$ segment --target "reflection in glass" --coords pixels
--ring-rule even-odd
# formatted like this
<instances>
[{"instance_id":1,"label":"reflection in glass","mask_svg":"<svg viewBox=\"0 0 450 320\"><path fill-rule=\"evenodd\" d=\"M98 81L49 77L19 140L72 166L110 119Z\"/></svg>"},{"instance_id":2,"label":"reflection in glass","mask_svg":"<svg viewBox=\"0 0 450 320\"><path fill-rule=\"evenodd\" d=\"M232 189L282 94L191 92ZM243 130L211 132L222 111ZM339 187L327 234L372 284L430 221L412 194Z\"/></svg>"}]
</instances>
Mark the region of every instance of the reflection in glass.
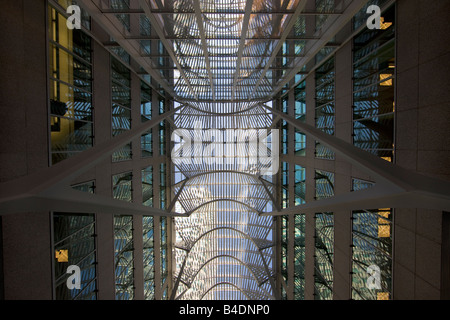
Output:
<instances>
[{"instance_id":1,"label":"reflection in glass","mask_svg":"<svg viewBox=\"0 0 450 320\"><path fill-rule=\"evenodd\" d=\"M316 77L316 88L315 92L316 96L315 117L315 127L328 134L333 135L335 134L335 72L334 57L328 60L316 69L315 75ZM334 159L334 153L331 149L317 141L316 142L316 146L315 153L317 158L332 160Z\"/></svg>"},{"instance_id":2,"label":"reflection in glass","mask_svg":"<svg viewBox=\"0 0 450 320\"><path fill-rule=\"evenodd\" d=\"M332 213L317 213L315 216L315 252L314 257L315 261L314 264L314 296L316 300L333 300L333 274L334 252L334 218Z\"/></svg>"},{"instance_id":3,"label":"reflection in glass","mask_svg":"<svg viewBox=\"0 0 450 320\"><path fill-rule=\"evenodd\" d=\"M93 300L97 299L96 264L95 231L95 218L93 214L53 213L54 266L55 288L55 299L60 300ZM79 267L81 272L81 289L69 289L66 282L70 274L67 273L67 268L71 265L75 265Z\"/></svg>"}]
</instances>

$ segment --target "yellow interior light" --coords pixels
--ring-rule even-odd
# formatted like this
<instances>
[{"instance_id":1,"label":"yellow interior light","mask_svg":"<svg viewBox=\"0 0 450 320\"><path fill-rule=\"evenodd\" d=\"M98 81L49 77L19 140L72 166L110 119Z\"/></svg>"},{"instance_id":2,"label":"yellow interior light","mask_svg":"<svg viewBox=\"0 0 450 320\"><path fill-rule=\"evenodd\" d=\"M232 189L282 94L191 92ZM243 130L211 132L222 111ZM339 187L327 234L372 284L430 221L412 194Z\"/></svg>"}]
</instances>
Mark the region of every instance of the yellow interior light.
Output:
<instances>
[{"instance_id":1,"label":"yellow interior light","mask_svg":"<svg viewBox=\"0 0 450 320\"><path fill-rule=\"evenodd\" d=\"M390 225L379 225L378 228L378 237L381 238L389 238L391 234L390 229Z\"/></svg>"},{"instance_id":2,"label":"yellow interior light","mask_svg":"<svg viewBox=\"0 0 450 320\"><path fill-rule=\"evenodd\" d=\"M56 258L58 262L68 262L68 250L56 250L55 253L55 258Z\"/></svg>"},{"instance_id":3,"label":"yellow interior light","mask_svg":"<svg viewBox=\"0 0 450 320\"><path fill-rule=\"evenodd\" d=\"M393 80L388 78L390 78L393 76L390 74L380 74L380 85L383 86L392 86L393 84ZM389 80L386 80L387 79Z\"/></svg>"},{"instance_id":4,"label":"yellow interior light","mask_svg":"<svg viewBox=\"0 0 450 320\"><path fill-rule=\"evenodd\" d=\"M378 292L377 295L377 300L389 300L389 293L387 292Z\"/></svg>"},{"instance_id":5,"label":"yellow interior light","mask_svg":"<svg viewBox=\"0 0 450 320\"><path fill-rule=\"evenodd\" d=\"M380 21L381 21L380 25L380 29L382 30L386 30L387 29L391 26L392 26L392 22L386 22L384 21L384 17L380 17Z\"/></svg>"}]
</instances>

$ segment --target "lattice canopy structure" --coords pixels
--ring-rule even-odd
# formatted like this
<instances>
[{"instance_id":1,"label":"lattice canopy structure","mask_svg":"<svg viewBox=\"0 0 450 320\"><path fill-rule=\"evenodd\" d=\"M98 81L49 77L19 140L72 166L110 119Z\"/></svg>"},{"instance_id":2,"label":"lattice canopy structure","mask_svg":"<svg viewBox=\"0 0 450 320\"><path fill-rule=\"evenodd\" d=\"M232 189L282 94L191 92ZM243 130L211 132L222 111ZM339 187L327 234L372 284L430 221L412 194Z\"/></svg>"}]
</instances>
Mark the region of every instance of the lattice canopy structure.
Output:
<instances>
[{"instance_id":1,"label":"lattice canopy structure","mask_svg":"<svg viewBox=\"0 0 450 320\"><path fill-rule=\"evenodd\" d=\"M173 197L168 209L169 213L181 213L187 216L175 218L176 243L175 250L176 270L173 276L175 285L170 299L278 299L275 287L274 219L271 214L281 205L275 196L282 187L277 181L279 145L280 138L274 128L278 128L282 116L275 111L281 107L271 103L292 79L296 81L311 72L310 60L324 57L335 49L335 35L367 1L360 0L179 0L80 0L84 7L110 35L109 47L119 46L139 64L142 75L148 76L180 106L168 120L175 129L171 137L174 145L171 156L175 177L171 190Z\"/></svg>"}]
</instances>

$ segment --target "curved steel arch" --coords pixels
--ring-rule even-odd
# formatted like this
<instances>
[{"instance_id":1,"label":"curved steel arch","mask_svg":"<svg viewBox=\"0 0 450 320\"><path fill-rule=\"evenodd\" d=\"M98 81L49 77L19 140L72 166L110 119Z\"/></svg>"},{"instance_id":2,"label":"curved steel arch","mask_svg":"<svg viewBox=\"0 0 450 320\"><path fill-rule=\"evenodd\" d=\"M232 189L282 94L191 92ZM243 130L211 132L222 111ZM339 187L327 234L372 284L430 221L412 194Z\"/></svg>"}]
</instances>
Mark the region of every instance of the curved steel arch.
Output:
<instances>
[{"instance_id":1,"label":"curved steel arch","mask_svg":"<svg viewBox=\"0 0 450 320\"><path fill-rule=\"evenodd\" d=\"M263 179L261 175L257 175L241 171L233 170L212 170L195 174L192 176L187 176L185 173L186 178L171 187L175 187L180 184L180 188L177 193L176 196L172 202L169 207L170 208L169 212L174 206L176 201L178 200L179 196L186 185L190 186L189 185L189 181L201 176L212 174L221 173L229 173L242 175L247 176L253 179L261 185L266 192L269 198L265 200L271 201L278 211L280 211L277 202L267 186L266 183L273 185L273 183L264 179ZM196 211L200 206L190 212L190 214ZM258 211L257 212L258 214L262 214Z\"/></svg>"},{"instance_id":2,"label":"curved steel arch","mask_svg":"<svg viewBox=\"0 0 450 320\"><path fill-rule=\"evenodd\" d=\"M211 262L216 259L224 257L228 257L234 259L249 270L256 282L259 288L264 282L260 283L257 277L247 263L246 263L238 258L233 256L234 255L222 254L224 255L219 255L214 257L210 259L204 263L202 265L197 271L189 284L190 287L195 280L195 279L202 269L206 266ZM262 291L270 298L273 299L273 297L270 293ZM179 299L181 295L185 294L183 293L175 299ZM176 286L173 290L175 291L177 289ZM180 272L179 278L181 277L181 273Z\"/></svg>"},{"instance_id":3,"label":"curved steel arch","mask_svg":"<svg viewBox=\"0 0 450 320\"><path fill-rule=\"evenodd\" d=\"M177 289L182 276L184 271L185 264L187 260L192 249L195 245L199 241L208 234L221 229L228 229L236 232L244 236L243 238L248 240L252 242L258 250L257 251L261 257L263 264L264 269L268 277L269 283L274 293L275 291L275 285L266 262L263 254L257 243L254 240L254 239L247 234L235 228L231 227L221 226L222 227L217 227L209 230L198 237L188 249L185 257L184 262L179 274L178 273L178 278L174 287L173 292L175 293ZM192 282L198 274L206 264L218 257L223 256L228 256L226 255L220 255L210 259L201 266L197 271L192 279ZM263 282L259 283L257 276L253 272L249 266L244 262L242 262L250 271L256 280L259 287ZM233 259L234 257L230 255Z\"/></svg>"},{"instance_id":4,"label":"curved steel arch","mask_svg":"<svg viewBox=\"0 0 450 320\"><path fill-rule=\"evenodd\" d=\"M218 173L227 173L240 174L248 176L259 182L260 180L260 176L241 171L233 170L210 170L212 171L207 171L195 174L195 175L188 177L186 175L186 179L179 182L176 184L180 184L184 182L184 181L188 181L201 176L206 175Z\"/></svg>"},{"instance_id":5,"label":"curved steel arch","mask_svg":"<svg viewBox=\"0 0 450 320\"><path fill-rule=\"evenodd\" d=\"M245 109L233 112L229 112L223 113L210 111L208 110L204 110L198 107L194 106L188 101L183 101L183 105L187 108L191 108L202 113L208 114L211 115L216 115L225 116L230 115L228 116L236 115L238 114L247 112L257 107L263 107L264 102L260 101L257 102L249 107Z\"/></svg>"},{"instance_id":6,"label":"curved steel arch","mask_svg":"<svg viewBox=\"0 0 450 320\"><path fill-rule=\"evenodd\" d=\"M237 289L243 294L247 297L247 299L251 300L251 298L243 289L231 282L224 281L222 282L217 283L212 286L204 293L202 295L200 298L201 301L211 290L212 290L216 287L222 285L230 285Z\"/></svg>"},{"instance_id":7,"label":"curved steel arch","mask_svg":"<svg viewBox=\"0 0 450 320\"><path fill-rule=\"evenodd\" d=\"M260 252L261 248L259 248L257 244L252 237L251 237L247 234L235 228L231 227L224 226L220 226L209 230L205 232L196 239L193 243L191 247L191 248L188 249L188 254L189 254L191 250L195 245L195 244L208 234L218 230L225 229L231 230L239 233L244 236L247 240L249 240L253 243L260 253L262 257L263 257L261 252Z\"/></svg>"},{"instance_id":8,"label":"curved steel arch","mask_svg":"<svg viewBox=\"0 0 450 320\"><path fill-rule=\"evenodd\" d=\"M186 214L188 217L200 208L211 203L224 201L228 201L237 203L242 205L248 208L260 216L262 213L247 204L246 204L241 201L233 199L226 198L222 198L220 199L216 199L203 203L194 209L186 213Z\"/></svg>"},{"instance_id":9,"label":"curved steel arch","mask_svg":"<svg viewBox=\"0 0 450 320\"><path fill-rule=\"evenodd\" d=\"M219 258L228 257L233 259L237 261L242 265L248 269L256 281L259 287L261 285L257 276L252 270L250 266L245 262L238 258L230 254L222 254L213 257L208 260L201 265L201 266L195 273L190 284L192 284L195 280L197 276L203 268L207 266L208 264L214 260Z\"/></svg>"}]
</instances>

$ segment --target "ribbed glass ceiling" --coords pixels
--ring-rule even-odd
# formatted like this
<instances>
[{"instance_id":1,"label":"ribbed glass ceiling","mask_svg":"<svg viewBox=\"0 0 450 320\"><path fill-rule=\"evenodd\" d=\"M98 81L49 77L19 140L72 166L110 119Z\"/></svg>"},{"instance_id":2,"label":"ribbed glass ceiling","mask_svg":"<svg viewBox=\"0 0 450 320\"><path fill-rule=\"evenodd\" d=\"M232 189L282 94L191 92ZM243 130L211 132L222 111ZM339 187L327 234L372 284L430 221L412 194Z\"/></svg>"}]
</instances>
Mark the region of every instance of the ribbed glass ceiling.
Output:
<instances>
[{"instance_id":1,"label":"ribbed glass ceiling","mask_svg":"<svg viewBox=\"0 0 450 320\"><path fill-rule=\"evenodd\" d=\"M179 0L166 5L160 10L151 10L157 21L164 22L163 37L172 44L168 51L172 51L178 68L175 72L175 91L179 98L194 101L224 100L229 101L244 101L264 99L272 92L272 72L268 72L268 63L280 36L286 26L288 17L292 12L295 1L281 1L277 2L264 0L253 1L227 0L211 1Z\"/></svg>"},{"instance_id":2,"label":"ribbed glass ceiling","mask_svg":"<svg viewBox=\"0 0 450 320\"><path fill-rule=\"evenodd\" d=\"M279 192L275 177L278 168L279 136L271 130L277 127L280 119L270 111L274 97L289 81L307 73L303 68L332 38L326 34L328 18L336 19L335 10L343 10L351 1L317 0L174 0L162 1L140 0L110 0L110 6L105 8L102 1L92 0L103 13L110 13L108 20L101 21L109 30L112 39L134 58L140 66L142 74L149 74L158 88L174 98L176 106L183 106L174 115L172 125L182 136L172 136L175 146L171 155L175 179L172 186L173 199L169 208L172 212L187 213L188 217L175 217L176 244L174 250L176 264L172 299L274 299L276 295L274 281L274 250L273 217L263 214L279 208L275 195ZM309 33L306 38L306 19L308 14L313 18ZM268 155L268 159L253 161L252 154ZM186 161L186 155L197 156L197 161ZM182 145L188 140L194 143L187 148ZM308 1L310 13L303 13ZM265 144L252 144L257 140ZM326 50L323 55L332 51Z\"/></svg>"},{"instance_id":3,"label":"ribbed glass ceiling","mask_svg":"<svg viewBox=\"0 0 450 320\"><path fill-rule=\"evenodd\" d=\"M264 212L271 212L275 204L271 201L276 190L272 180L274 172L265 172L268 163L250 161L249 154L255 154L259 145L248 143L254 139L259 140L266 132L264 153L272 155L277 151L270 142L279 139L266 130L274 124L273 115L260 105L273 93L273 72L269 68L281 34L286 26L288 16L293 13L294 1L252 1L226 0L212 1L181 0L170 3L173 9L168 12L153 10L157 21L164 21L164 36L169 43L168 50L175 57L174 90L178 101L187 104L174 118L175 127L184 129L184 139L197 142L189 149L196 155L201 155L200 161L184 161L186 151L176 139L172 159L180 175L172 191L178 196L175 211L189 214L189 218L176 218L177 242L175 252L177 264L177 289L174 299L274 299L273 270L273 218L259 215ZM214 151L205 158L205 153L212 144Z\"/></svg>"}]
</instances>

